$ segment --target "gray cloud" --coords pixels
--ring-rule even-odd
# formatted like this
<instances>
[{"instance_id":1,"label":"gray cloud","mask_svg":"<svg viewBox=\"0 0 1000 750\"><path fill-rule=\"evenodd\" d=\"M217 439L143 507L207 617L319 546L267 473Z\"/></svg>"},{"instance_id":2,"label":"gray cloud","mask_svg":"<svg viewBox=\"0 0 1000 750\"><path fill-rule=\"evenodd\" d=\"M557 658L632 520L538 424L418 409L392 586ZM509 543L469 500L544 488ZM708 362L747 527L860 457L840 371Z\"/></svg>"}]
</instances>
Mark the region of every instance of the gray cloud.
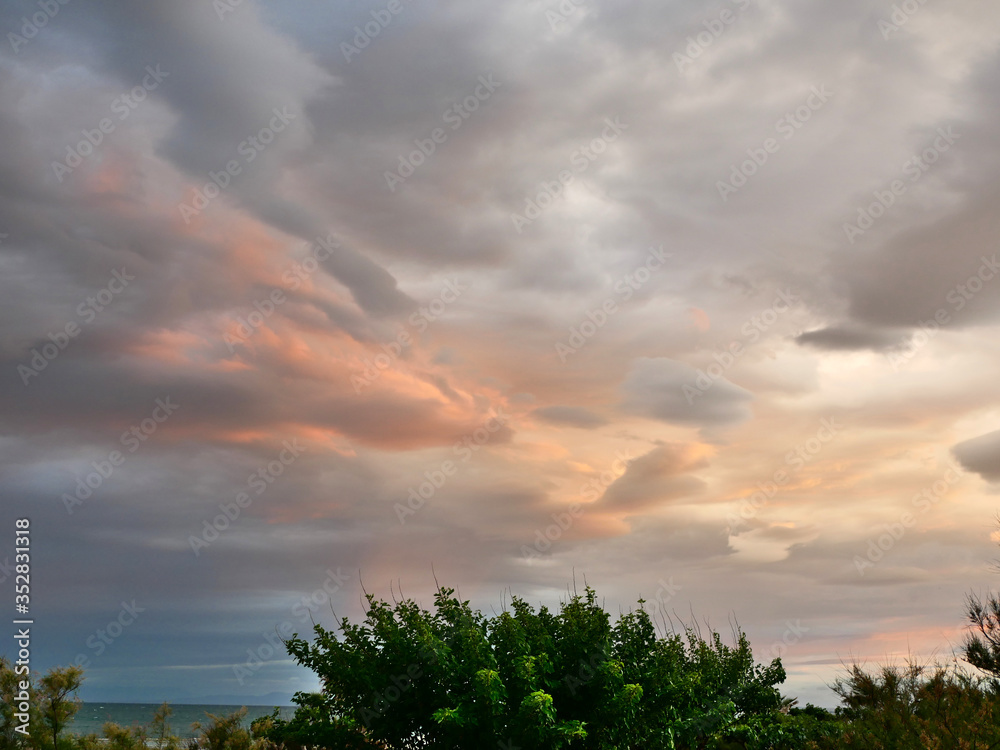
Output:
<instances>
[{"instance_id":1,"label":"gray cloud","mask_svg":"<svg viewBox=\"0 0 1000 750\"><path fill-rule=\"evenodd\" d=\"M706 426L716 426L737 423L750 417L749 403L753 398L750 393L722 378L713 381L709 376L683 363L665 358L640 358L633 366L621 388L624 395L623 408L628 412L665 421Z\"/></svg>"},{"instance_id":2,"label":"gray cloud","mask_svg":"<svg viewBox=\"0 0 1000 750\"><path fill-rule=\"evenodd\" d=\"M665 502L682 498L691 499L704 491L706 486L704 481L689 474L690 470L707 467L707 462L703 460L692 460L682 445L660 446L641 457L630 460L624 474L608 487L600 502L602 507L616 510L639 511Z\"/></svg>"},{"instance_id":3,"label":"gray cloud","mask_svg":"<svg viewBox=\"0 0 1000 750\"><path fill-rule=\"evenodd\" d=\"M952 448L952 452L964 468L977 473L989 481L1000 481L1000 430L998 430L957 444Z\"/></svg>"},{"instance_id":4,"label":"gray cloud","mask_svg":"<svg viewBox=\"0 0 1000 750\"><path fill-rule=\"evenodd\" d=\"M900 347L901 341L901 335L883 331L838 327L830 327L807 332L796 337L795 341L800 344L831 351L849 351L867 349L874 351L885 351Z\"/></svg>"}]
</instances>

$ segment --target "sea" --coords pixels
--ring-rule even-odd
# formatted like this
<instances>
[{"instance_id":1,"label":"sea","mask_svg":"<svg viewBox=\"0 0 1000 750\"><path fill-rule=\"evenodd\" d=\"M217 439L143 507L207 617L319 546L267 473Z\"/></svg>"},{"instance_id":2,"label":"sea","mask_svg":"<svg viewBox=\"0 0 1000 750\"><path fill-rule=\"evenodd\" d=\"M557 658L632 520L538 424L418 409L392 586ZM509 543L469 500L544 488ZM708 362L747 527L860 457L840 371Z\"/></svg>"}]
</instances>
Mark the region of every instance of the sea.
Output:
<instances>
[{"instance_id":1,"label":"sea","mask_svg":"<svg viewBox=\"0 0 1000 750\"><path fill-rule=\"evenodd\" d=\"M136 724L149 725L155 712L161 704L84 702L71 723L67 727L68 732L79 735L94 733L100 735L103 724L110 721L126 727ZM228 715L241 709L242 705L206 705L176 704L170 703L173 714L167 719L172 733L182 739L194 738L198 733L191 729L192 722L200 721L205 724L211 721L206 714ZM246 706L248 712L244 718L244 725L249 727L250 722L259 717L271 714L276 706ZM295 706L279 706L280 716L289 720L294 713Z\"/></svg>"}]
</instances>

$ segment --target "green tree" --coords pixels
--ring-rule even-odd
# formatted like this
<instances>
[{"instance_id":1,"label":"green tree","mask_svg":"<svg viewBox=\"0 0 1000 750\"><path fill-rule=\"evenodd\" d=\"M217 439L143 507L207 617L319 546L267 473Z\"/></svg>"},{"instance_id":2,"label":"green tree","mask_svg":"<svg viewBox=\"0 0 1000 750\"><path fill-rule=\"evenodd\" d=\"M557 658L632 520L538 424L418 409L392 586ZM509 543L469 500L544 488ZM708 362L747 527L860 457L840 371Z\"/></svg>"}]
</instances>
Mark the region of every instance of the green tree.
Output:
<instances>
[{"instance_id":1,"label":"green tree","mask_svg":"<svg viewBox=\"0 0 1000 750\"><path fill-rule=\"evenodd\" d=\"M154 747L158 750L181 750L180 739L172 733L168 720L173 711L166 701L157 709L148 725L136 724L130 727L124 727L114 722L107 722L102 726L101 735L92 733L75 737L73 750L146 750L150 747Z\"/></svg>"},{"instance_id":2,"label":"green tree","mask_svg":"<svg viewBox=\"0 0 1000 750\"><path fill-rule=\"evenodd\" d=\"M18 696L21 692L20 685L22 681L28 682L29 706L29 722L31 726L39 726L40 721L35 703L33 681L30 676L19 675L6 657L0 656L0 750L21 750L28 746L28 738L16 728L24 723L15 716L18 712Z\"/></svg>"},{"instance_id":3,"label":"green tree","mask_svg":"<svg viewBox=\"0 0 1000 750\"><path fill-rule=\"evenodd\" d=\"M59 748L59 735L78 710L80 702L75 695L83 680L83 670L77 666L52 668L46 675L38 679L33 675L18 674L6 658L0 656L0 743L0 750L21 750L25 748ZM24 724L16 718L18 706L24 702L18 700L23 684L27 682L29 727L29 737L17 731L17 727Z\"/></svg>"},{"instance_id":4,"label":"green tree","mask_svg":"<svg viewBox=\"0 0 1000 750\"><path fill-rule=\"evenodd\" d=\"M106 722L102 727L102 735L104 742L99 745L110 750L143 750L147 747L148 733L146 726L138 725L130 727L125 727L113 722Z\"/></svg>"},{"instance_id":5,"label":"green tree","mask_svg":"<svg viewBox=\"0 0 1000 750\"><path fill-rule=\"evenodd\" d=\"M456 749L518 747L542 750L564 748L705 748L730 741L742 748L800 748L785 741L788 727L803 723L780 713L781 697L775 686L786 677L779 659L766 666L755 664L747 638L740 632L731 647L715 632L705 639L692 630L659 638L647 612L641 608L620 617L614 625L589 586L583 595L572 595L555 613L543 607L536 611L526 601L514 596L508 609L489 619L454 596L454 589L438 588L431 613L409 599L390 605L367 595L368 609L363 623L339 622L340 637L317 624L311 643L295 634L285 645L297 662L315 671L324 687L320 694L297 694L298 711L290 723L273 717L265 732L273 740L326 746ZM323 736L351 739L339 745L318 741Z\"/></svg>"},{"instance_id":6,"label":"green tree","mask_svg":"<svg viewBox=\"0 0 1000 750\"><path fill-rule=\"evenodd\" d=\"M966 621L973 632L967 635L962 650L962 655L965 661L995 678L1000 678L1000 597L997 593L989 592L984 601L979 595L972 593L967 594L965 611ZM995 566L1000 570L1000 561L996 561ZM1000 515L997 520L1000 524Z\"/></svg>"},{"instance_id":7,"label":"green tree","mask_svg":"<svg viewBox=\"0 0 1000 750\"><path fill-rule=\"evenodd\" d=\"M76 694L83 680L83 670L79 665L59 668L53 668L39 680L35 693L35 698L42 721L50 732L54 750L59 749L59 735L79 709L80 701Z\"/></svg>"},{"instance_id":8,"label":"green tree","mask_svg":"<svg viewBox=\"0 0 1000 750\"><path fill-rule=\"evenodd\" d=\"M253 750L254 742L249 731L243 725L243 720L247 712L246 706L224 717L205 712L211 721L206 725L198 721L192 724L193 730L202 732L197 745L205 750Z\"/></svg>"},{"instance_id":9,"label":"green tree","mask_svg":"<svg viewBox=\"0 0 1000 750\"><path fill-rule=\"evenodd\" d=\"M169 718L174 711L165 701L155 712L150 724L149 738L158 750L179 750L180 744L179 738L173 734L169 722Z\"/></svg>"},{"instance_id":10,"label":"green tree","mask_svg":"<svg viewBox=\"0 0 1000 750\"><path fill-rule=\"evenodd\" d=\"M294 699L298 707L293 718L287 721L280 718L280 711L276 708L271 715L258 718L251 725L251 732L254 737L281 746L287 750L304 750L308 748L335 748L339 750L363 750L371 747L366 738L364 729L331 714L326 700L319 694L297 693Z\"/></svg>"},{"instance_id":11,"label":"green tree","mask_svg":"<svg viewBox=\"0 0 1000 750\"><path fill-rule=\"evenodd\" d=\"M933 749L992 750L1000 746L1000 698L994 681L968 674L955 664L924 667L911 660L905 667L883 666L870 674L855 663L833 687L845 705L837 711L846 721L843 734L837 741L822 746L831 750L844 748L862 750L922 750Z\"/></svg>"},{"instance_id":12,"label":"green tree","mask_svg":"<svg viewBox=\"0 0 1000 750\"><path fill-rule=\"evenodd\" d=\"M967 597L966 610L967 623L977 632L969 634L963 646L963 658L973 666L994 676L1000 678L1000 601L996 594L989 594L985 602L978 596L970 593Z\"/></svg>"}]
</instances>

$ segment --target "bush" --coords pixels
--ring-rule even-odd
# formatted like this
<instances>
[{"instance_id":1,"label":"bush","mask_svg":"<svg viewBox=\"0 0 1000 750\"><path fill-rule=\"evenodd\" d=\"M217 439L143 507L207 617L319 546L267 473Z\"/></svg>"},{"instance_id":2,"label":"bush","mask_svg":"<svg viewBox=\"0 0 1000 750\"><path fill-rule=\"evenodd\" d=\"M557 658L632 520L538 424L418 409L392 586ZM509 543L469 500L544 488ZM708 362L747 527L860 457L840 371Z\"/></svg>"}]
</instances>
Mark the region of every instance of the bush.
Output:
<instances>
[{"instance_id":1,"label":"bush","mask_svg":"<svg viewBox=\"0 0 1000 750\"><path fill-rule=\"evenodd\" d=\"M969 674L954 664L923 667L911 660L905 667L885 666L870 674L856 664L849 668L847 676L838 680L833 687L845 705L837 711L848 723L841 743L829 747L857 748L861 750L944 750L948 749L983 750L1000 746L1000 694L995 681Z\"/></svg>"},{"instance_id":2,"label":"bush","mask_svg":"<svg viewBox=\"0 0 1000 750\"><path fill-rule=\"evenodd\" d=\"M589 586L584 595L573 595L555 614L544 607L537 611L515 596L509 610L489 619L453 596L454 589L439 588L432 614L408 599L391 606L368 595L368 610L363 624L340 623L341 638L317 624L311 644L295 635L285 644L294 658L317 673L324 687L322 694L296 694L297 712L289 723L272 716L258 727L270 739L296 749L312 744L326 747L473 748L519 747L536 749L687 748L803 748L819 720L811 716L793 717L780 713L781 697L776 687L786 676L778 658L766 666L755 664L747 637L739 632L731 647L714 631L706 638L692 630L659 638L645 609L622 615L614 626Z\"/></svg>"},{"instance_id":3,"label":"bush","mask_svg":"<svg viewBox=\"0 0 1000 750\"><path fill-rule=\"evenodd\" d=\"M66 725L79 709L80 701L75 695L83 679L83 670L78 667L53 668L36 682L31 675L20 675L5 657L0 658L0 750L49 750L65 747L73 742L60 737ZM30 736L16 730L24 723L17 720L15 707L22 683L26 683L29 696Z\"/></svg>"},{"instance_id":4,"label":"bush","mask_svg":"<svg viewBox=\"0 0 1000 750\"><path fill-rule=\"evenodd\" d=\"M189 747L204 750L257 750L259 743L255 742L249 731L241 725L247 712L246 706L226 717L207 713L210 723L206 726L199 722L192 723L192 729L201 730L201 735L196 739L189 741Z\"/></svg>"},{"instance_id":5,"label":"bush","mask_svg":"<svg viewBox=\"0 0 1000 750\"><path fill-rule=\"evenodd\" d=\"M130 728L123 727L113 722L106 722L102 728L102 734L105 742L98 745L111 750L145 750L146 746L147 734L145 727L136 725Z\"/></svg>"}]
</instances>

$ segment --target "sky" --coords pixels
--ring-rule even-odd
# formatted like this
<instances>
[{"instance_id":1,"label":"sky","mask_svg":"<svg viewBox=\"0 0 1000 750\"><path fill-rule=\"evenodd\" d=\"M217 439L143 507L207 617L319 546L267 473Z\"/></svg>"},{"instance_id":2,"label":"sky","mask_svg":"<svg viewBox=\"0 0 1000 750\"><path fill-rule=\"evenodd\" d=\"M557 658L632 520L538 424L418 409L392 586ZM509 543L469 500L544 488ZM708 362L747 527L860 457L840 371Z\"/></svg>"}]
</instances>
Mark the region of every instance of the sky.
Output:
<instances>
[{"instance_id":1,"label":"sky","mask_svg":"<svg viewBox=\"0 0 1000 750\"><path fill-rule=\"evenodd\" d=\"M951 657L962 642L964 597L995 587L1000 466L1000 265L1000 46L1000 6L990 1L622 0L293 2L36 0L0 7L0 424L0 591L13 602L16 518L30 520L32 668L83 664L85 700L281 703L318 683L275 644L280 636L363 616L362 593L412 598L430 609L436 579L487 613L513 595L556 608L575 582L593 586L612 615L640 606L678 622L745 630L761 663L780 655L788 673L783 693L833 707L829 684L849 664Z\"/></svg>"}]
</instances>

